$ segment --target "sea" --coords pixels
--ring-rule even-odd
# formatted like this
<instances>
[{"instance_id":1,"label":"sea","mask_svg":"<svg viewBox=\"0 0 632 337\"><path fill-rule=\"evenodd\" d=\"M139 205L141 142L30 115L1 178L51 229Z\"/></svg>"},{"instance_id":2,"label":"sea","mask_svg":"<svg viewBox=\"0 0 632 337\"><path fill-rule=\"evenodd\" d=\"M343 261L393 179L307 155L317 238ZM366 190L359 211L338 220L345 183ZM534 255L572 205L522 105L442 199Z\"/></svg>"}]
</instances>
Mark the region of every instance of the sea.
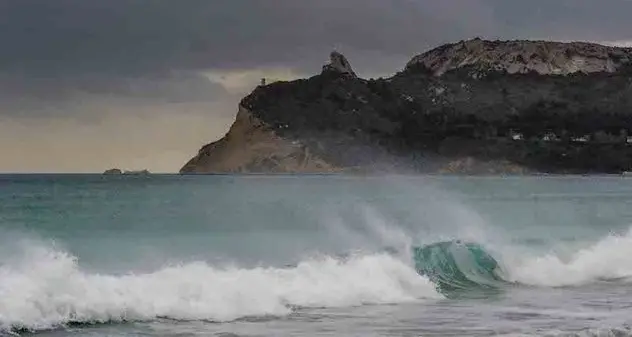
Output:
<instances>
[{"instance_id":1,"label":"sea","mask_svg":"<svg viewBox=\"0 0 632 337\"><path fill-rule=\"evenodd\" d=\"M80 175L0 175L0 336L191 336L632 336L632 178L619 176L539 176L519 177L286 175L124 176Z\"/></svg>"}]
</instances>

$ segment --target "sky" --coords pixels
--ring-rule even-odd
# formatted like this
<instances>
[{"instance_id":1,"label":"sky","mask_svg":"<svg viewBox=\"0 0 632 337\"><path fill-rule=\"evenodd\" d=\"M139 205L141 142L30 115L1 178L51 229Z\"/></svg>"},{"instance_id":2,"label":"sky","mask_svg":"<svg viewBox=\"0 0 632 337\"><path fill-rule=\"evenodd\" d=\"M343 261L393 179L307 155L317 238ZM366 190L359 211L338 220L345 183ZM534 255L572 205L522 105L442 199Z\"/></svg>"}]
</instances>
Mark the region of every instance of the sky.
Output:
<instances>
[{"instance_id":1,"label":"sky","mask_svg":"<svg viewBox=\"0 0 632 337\"><path fill-rule=\"evenodd\" d=\"M632 0L171 0L0 0L0 172L101 172L109 168L148 169L153 172L175 172L205 144L223 136L234 119L239 100L253 89L263 77L274 79L292 79L317 74L333 49L344 53L358 74L366 78L390 75L403 68L410 58L438 45L470 38L574 40L625 43L632 40Z\"/></svg>"}]
</instances>

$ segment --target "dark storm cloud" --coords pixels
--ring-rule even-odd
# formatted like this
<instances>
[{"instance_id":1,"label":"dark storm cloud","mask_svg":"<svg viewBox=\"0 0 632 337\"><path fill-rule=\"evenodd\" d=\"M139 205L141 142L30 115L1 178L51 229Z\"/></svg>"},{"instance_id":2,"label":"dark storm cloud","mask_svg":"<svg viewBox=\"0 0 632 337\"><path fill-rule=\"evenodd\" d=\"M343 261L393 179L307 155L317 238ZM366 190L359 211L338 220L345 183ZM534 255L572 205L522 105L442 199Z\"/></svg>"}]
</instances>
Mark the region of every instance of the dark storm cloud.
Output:
<instances>
[{"instance_id":1,"label":"dark storm cloud","mask_svg":"<svg viewBox=\"0 0 632 337\"><path fill-rule=\"evenodd\" d=\"M554 34L589 34L595 37L608 38L612 36L622 37L632 29L632 3L627 0L533 0L529 1L507 0L326 0L311 1L291 0L188 0L184 1L162 0L121 0L99 1L71 0L4 0L0 5L0 40L3 46L0 56L0 69L7 70L62 72L108 71L116 73L143 72L177 68L230 67L251 67L271 62L296 65L323 58L322 53L335 46L357 50L376 50L389 54L408 54L440 42L477 35L528 35L532 32L543 35L550 28Z\"/></svg>"},{"instance_id":2,"label":"dark storm cloud","mask_svg":"<svg viewBox=\"0 0 632 337\"><path fill-rule=\"evenodd\" d=\"M452 9L444 5L422 4L412 1L355 0L351 1L237 0L226 1L192 0L183 1L139 0L86 1L82 0L31 0L9 1L0 1L0 96L0 114L19 116L46 116L57 113L71 114L82 109L65 108L68 102L82 102L94 95L161 102L214 100L227 96L222 87L199 75L199 70L236 70L270 66L294 68L297 72L314 73L325 60L330 50L336 48L349 52L359 69L385 68L392 72L392 64L399 63L423 46L438 40L435 36L457 36L464 26L471 27L469 21L451 19ZM440 34L429 28L442 20L455 22ZM471 7L472 0L450 1Z\"/></svg>"},{"instance_id":3,"label":"dark storm cloud","mask_svg":"<svg viewBox=\"0 0 632 337\"><path fill-rule=\"evenodd\" d=\"M324 0L312 1L290 0L114 0L100 1L72 0L0 0L0 87L5 105L2 114L12 113L6 102L21 104L28 100L41 101L60 99L86 92L168 101L213 99L226 93L219 86L197 75L196 71L208 69L241 69L270 66L290 67L305 73L316 73L331 49L336 48L348 54L353 64L361 73L373 71L396 71L410 57L440 43L476 36L505 38L520 37L536 37L615 40L628 38L632 27L632 2L625 0L555 0Z\"/></svg>"},{"instance_id":4,"label":"dark storm cloud","mask_svg":"<svg viewBox=\"0 0 632 337\"><path fill-rule=\"evenodd\" d=\"M0 65L3 69L55 73L81 72L98 70L120 73L156 71L174 68L229 67L251 67L271 62L298 65L311 60L323 58L320 54L336 45L353 49L379 50L389 53L405 53L446 37L456 37L477 26L487 18L477 18L475 0L443 0L444 5L423 1L349 0L345 1L245 0L217 1L202 0L172 1L151 0L145 1L117 0L105 1L64 0L45 1L20 0L4 2L0 8L0 40L6 48L0 56ZM449 21L442 25L443 17Z\"/></svg>"},{"instance_id":5,"label":"dark storm cloud","mask_svg":"<svg viewBox=\"0 0 632 337\"><path fill-rule=\"evenodd\" d=\"M508 34L520 37L527 37L536 36L563 39L561 38L588 40L603 40L607 41L623 39L632 39L632 0L541 0L519 1L497 0L488 0L486 4L494 10L494 16L498 26L504 29Z\"/></svg>"}]
</instances>

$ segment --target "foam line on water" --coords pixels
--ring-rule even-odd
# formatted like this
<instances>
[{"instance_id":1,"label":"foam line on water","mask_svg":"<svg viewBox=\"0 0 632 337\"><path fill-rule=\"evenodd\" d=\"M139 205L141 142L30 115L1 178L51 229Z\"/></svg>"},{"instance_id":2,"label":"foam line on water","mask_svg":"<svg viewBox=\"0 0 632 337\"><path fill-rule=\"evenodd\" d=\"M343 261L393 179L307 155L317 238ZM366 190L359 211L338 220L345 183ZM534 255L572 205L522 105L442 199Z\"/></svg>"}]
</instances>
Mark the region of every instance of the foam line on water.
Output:
<instances>
[{"instance_id":1,"label":"foam line on water","mask_svg":"<svg viewBox=\"0 0 632 337\"><path fill-rule=\"evenodd\" d=\"M523 258L521 262L514 262L509 267L511 280L526 284L540 286L574 286L587 284L602 280L632 280L632 229L623 235L611 234L592 245L586 248L577 251L567 258L563 258L558 254L551 252L532 257Z\"/></svg>"},{"instance_id":2,"label":"foam line on water","mask_svg":"<svg viewBox=\"0 0 632 337\"><path fill-rule=\"evenodd\" d=\"M441 297L429 282L417 274L410 266L393 256L378 254L353 256L343 260L325 256L306 260L291 268L266 268L242 269L238 267L218 268L202 262L166 267L151 273L116 276L87 273L79 269L76 257L65 252L45 247L31 247L24 253L0 264L0 330L24 329L37 330L53 328L71 322L91 323L152 320L158 316L181 320L199 320L228 321L248 316L283 315L290 313L292 306L309 307L351 306L365 304L398 303Z\"/></svg>"}]
</instances>

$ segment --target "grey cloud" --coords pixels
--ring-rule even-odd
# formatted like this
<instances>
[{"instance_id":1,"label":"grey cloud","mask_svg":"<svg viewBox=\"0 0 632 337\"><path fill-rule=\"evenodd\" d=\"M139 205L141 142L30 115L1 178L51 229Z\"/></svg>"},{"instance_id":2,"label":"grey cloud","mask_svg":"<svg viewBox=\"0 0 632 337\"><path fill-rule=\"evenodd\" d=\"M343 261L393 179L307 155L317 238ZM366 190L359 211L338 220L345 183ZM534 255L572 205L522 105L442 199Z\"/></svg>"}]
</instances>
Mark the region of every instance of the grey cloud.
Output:
<instances>
[{"instance_id":1,"label":"grey cloud","mask_svg":"<svg viewBox=\"0 0 632 337\"><path fill-rule=\"evenodd\" d=\"M322 58L320 54L337 45L352 49L380 50L386 53L409 53L422 45L440 40L439 36L456 37L473 28L461 22L482 21L477 18L468 19L475 11L465 9L478 1L445 0L441 3L452 3L460 15L455 15L440 30L433 26L441 23L434 19L437 7L450 14L450 6L423 1L343 0L298 1L288 0L176 1L166 0L137 1L125 0L101 1L64 0L46 1L22 0L18 2L5 2L0 9L0 22L5 22L0 34L3 45L10 46L0 56L0 69L60 73L95 71L121 73L154 71L174 68L235 67L250 67L268 63L302 66L307 62Z\"/></svg>"},{"instance_id":2,"label":"grey cloud","mask_svg":"<svg viewBox=\"0 0 632 337\"><path fill-rule=\"evenodd\" d=\"M494 0L488 0L488 7L493 8L495 18L499 26L503 27L509 35L527 38L533 37L546 38L592 40L607 40L632 39L632 20L629 19L632 14L632 1L626 0L558 0L554 1L544 0L518 1Z\"/></svg>"},{"instance_id":3,"label":"grey cloud","mask_svg":"<svg viewBox=\"0 0 632 337\"><path fill-rule=\"evenodd\" d=\"M529 37L573 39L614 40L630 38L632 2L625 0L530 0L324 0L312 1L290 0L186 0L120 0L98 1L72 0L0 0L0 89L4 106L0 114L9 114L15 105L22 106L25 101L42 102L74 98L77 93L130 96L154 102L209 99L226 94L221 87L198 76L196 72L208 69L242 69L272 66L288 67L305 74L316 73L332 48L345 52L359 74L391 73L401 68L410 57L438 44L476 36L504 38Z\"/></svg>"},{"instance_id":4,"label":"grey cloud","mask_svg":"<svg viewBox=\"0 0 632 337\"><path fill-rule=\"evenodd\" d=\"M59 76L20 76L13 74L0 74L0 114L17 117L67 117L78 112L80 117L95 117L89 115L89 105L94 104L112 104L113 108L122 105L127 107L137 104L166 104L211 102L232 97L221 84L210 81L200 74L185 73L159 74L152 73L139 76L116 76L100 74L78 74ZM81 114L81 107L85 108Z\"/></svg>"},{"instance_id":5,"label":"grey cloud","mask_svg":"<svg viewBox=\"0 0 632 337\"><path fill-rule=\"evenodd\" d=\"M286 0L242 0L220 1L198 0L177 1L167 0L123 0L101 1L66 0L44 1L31 0L5 1L0 4L0 40L5 47L0 55L0 69L25 71L34 70L60 73L94 71L121 73L138 72L143 73L157 70L214 67L249 67L272 63L305 67L309 63L324 57L320 54L337 45L352 50L371 50L389 54L409 54L441 42L478 35L495 35L499 36L543 34L549 30L554 34L600 37L625 37L632 27L629 19L632 9L631 1L624 0L535 0L531 1L493 0L331 0L308 1Z\"/></svg>"}]
</instances>

